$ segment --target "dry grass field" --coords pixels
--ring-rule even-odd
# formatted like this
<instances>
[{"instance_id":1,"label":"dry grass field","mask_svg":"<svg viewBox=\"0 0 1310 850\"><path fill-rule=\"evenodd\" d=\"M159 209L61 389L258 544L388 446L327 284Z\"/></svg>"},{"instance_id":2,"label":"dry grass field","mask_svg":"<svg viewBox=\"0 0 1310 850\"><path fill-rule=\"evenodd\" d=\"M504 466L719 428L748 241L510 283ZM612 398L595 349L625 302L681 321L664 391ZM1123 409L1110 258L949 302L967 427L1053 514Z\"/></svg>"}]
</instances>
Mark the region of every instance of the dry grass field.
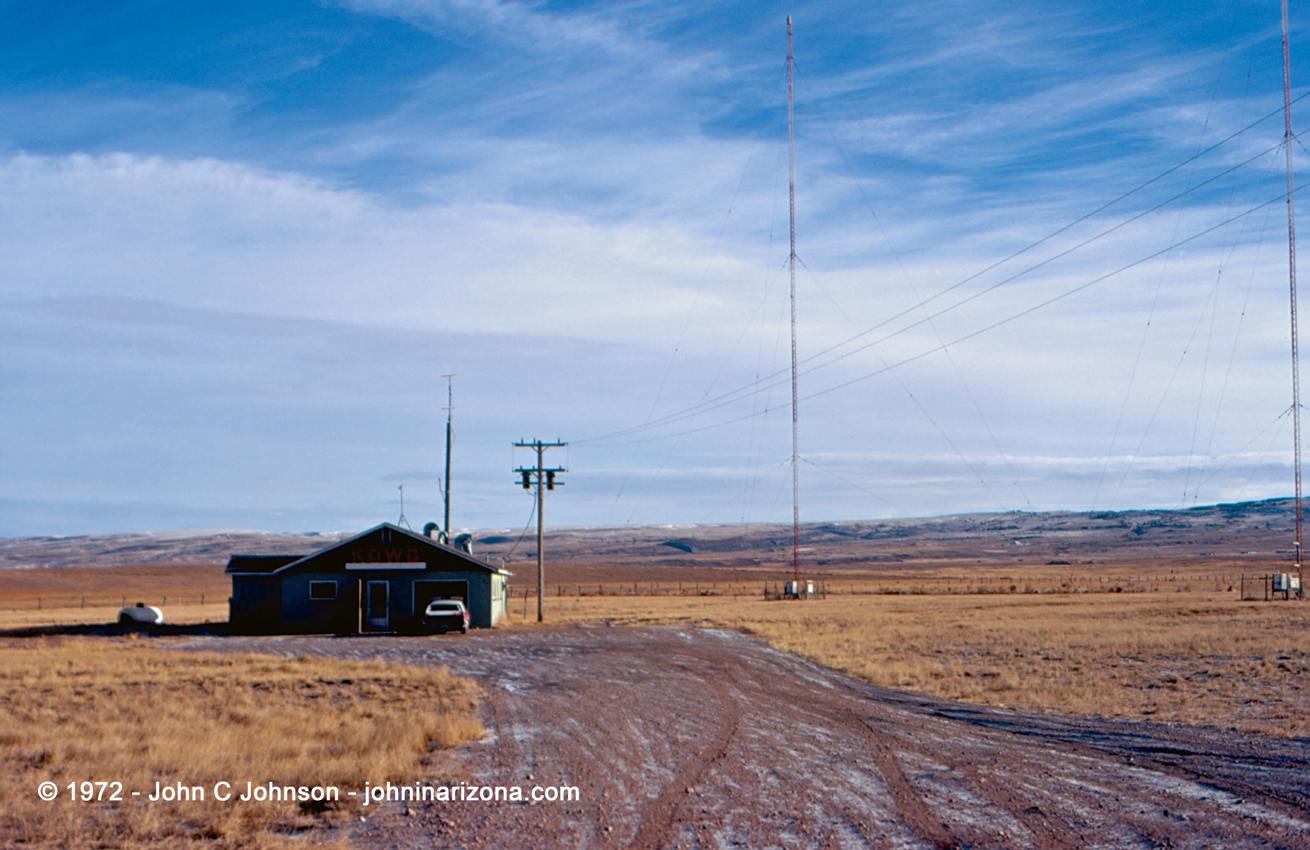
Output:
<instances>
[{"instance_id":1,"label":"dry grass field","mask_svg":"<svg viewBox=\"0 0 1310 850\"><path fill-rule=\"evenodd\" d=\"M555 530L548 536L547 611L550 622L580 619L646 623L689 623L750 631L777 645L871 682L965 701L1046 711L1210 724L1273 735L1310 736L1310 605L1263 600L1267 586L1252 576L1286 569L1291 512L1282 501L1188 510L1091 514L1003 514L900 521L810 524L801 529L804 574L829 590L826 600L764 601L763 594L790 574L790 528L765 526L665 527ZM123 601L162 605L169 623L222 622L230 583L221 570L229 546L235 551L298 551L314 541L228 540L218 537L153 545L150 564L126 565L122 540L11 541L6 563L46 567L0 570L0 628L50 624L111 622ZM534 620L535 600L521 595L535 584L531 545L515 553L511 621ZM481 535L477 554L495 560L516 545L517 535ZM200 551L211 561L178 563Z\"/></svg>"},{"instance_id":2,"label":"dry grass field","mask_svg":"<svg viewBox=\"0 0 1310 850\"><path fill-rule=\"evenodd\" d=\"M337 844L341 819L360 815L360 806L343 792L362 789L364 782L413 780L440 770L438 750L482 736L476 686L443 670L314 658L286 659L263 656L208 655L164 650L151 639L13 639L0 647L0 832L7 848L143 848L189 846L198 841L216 848L276 848ZM243 791L246 781L308 787L336 785L342 788L342 804L223 802L213 799L212 789L220 779ZM120 781L122 802L70 800L69 782L80 797L86 781ZM148 802L157 782L206 788L205 801ZM37 787L43 780L56 783L60 795L52 803L38 800ZM112 790L91 786L92 797L112 794Z\"/></svg>"},{"instance_id":3,"label":"dry grass field","mask_svg":"<svg viewBox=\"0 0 1310 850\"><path fill-rule=\"evenodd\" d=\"M0 629L18 629L41 626L66 625L94 625L115 623L121 606L116 602L112 605L100 605L53 607L0 608ZM229 615L229 605L225 602L219 603L167 605L165 618L167 624L190 624L225 623ZM148 604L160 605L159 601L151 603L149 598L143 595L140 599ZM132 597L131 602L138 601L138 597Z\"/></svg>"},{"instance_id":4,"label":"dry grass field","mask_svg":"<svg viewBox=\"0 0 1310 850\"><path fill-rule=\"evenodd\" d=\"M817 576L831 592L825 600L763 601L763 588L774 584L747 570L698 568L679 581L651 579L660 572L636 572L595 561L552 564L546 599L549 620L592 619L646 623L691 623L751 631L778 646L874 683L972 702L1045 711L1209 724L1274 735L1310 736L1310 656L1306 655L1310 607L1295 601L1240 601L1241 580L1232 563L1199 558L1115 564L1009 564L979 568L961 561L884 565ZM146 565L90 568L62 567L4 572L0 584L0 628L113 621L122 598L164 606L168 623L223 622L227 615L225 578L216 566ZM536 598L522 596L533 570L520 568L510 606L512 623L533 621ZM1247 578L1246 596L1262 600L1264 586Z\"/></svg>"},{"instance_id":5,"label":"dry grass field","mask_svg":"<svg viewBox=\"0 0 1310 850\"><path fill-rule=\"evenodd\" d=\"M140 602L165 608L167 622L226 622L231 584L221 565L181 565L173 562L109 567L60 567L0 570L0 629L39 625L114 622L120 607Z\"/></svg>"},{"instance_id":6,"label":"dry grass field","mask_svg":"<svg viewBox=\"0 0 1310 850\"><path fill-rule=\"evenodd\" d=\"M1279 736L1310 736L1310 606L1300 602L1239 602L1236 594L1181 585L1173 592L1115 593L833 595L821 600L764 601L762 596L599 596L546 598L548 621L608 619L619 623L689 623L751 632L777 646L880 685L976 703L1053 712L1215 725ZM512 620L530 627L532 607L527 622L518 608Z\"/></svg>"}]
</instances>

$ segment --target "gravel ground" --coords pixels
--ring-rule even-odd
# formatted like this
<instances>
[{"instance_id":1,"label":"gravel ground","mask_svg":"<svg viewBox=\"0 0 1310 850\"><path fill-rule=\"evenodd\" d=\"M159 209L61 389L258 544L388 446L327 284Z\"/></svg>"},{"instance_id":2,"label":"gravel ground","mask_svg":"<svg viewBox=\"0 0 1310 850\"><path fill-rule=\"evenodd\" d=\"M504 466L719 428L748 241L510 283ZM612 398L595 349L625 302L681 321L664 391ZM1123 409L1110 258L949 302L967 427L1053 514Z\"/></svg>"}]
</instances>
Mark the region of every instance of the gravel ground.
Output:
<instances>
[{"instance_id":1,"label":"gravel ground","mask_svg":"<svg viewBox=\"0 0 1310 850\"><path fill-rule=\"evenodd\" d=\"M191 637L176 645L194 649L384 659L397 662L443 665L481 681L488 694L482 709L491 737L460 751L462 775L478 785L575 786L582 792L577 802L388 804L352 830L351 843L362 848L712 848L1310 848L1310 741L1248 737L1224 730L1041 715L972 706L874 687L786 654L742 634L682 627L609 627L602 624L507 630L432 638L372 637Z\"/></svg>"}]
</instances>

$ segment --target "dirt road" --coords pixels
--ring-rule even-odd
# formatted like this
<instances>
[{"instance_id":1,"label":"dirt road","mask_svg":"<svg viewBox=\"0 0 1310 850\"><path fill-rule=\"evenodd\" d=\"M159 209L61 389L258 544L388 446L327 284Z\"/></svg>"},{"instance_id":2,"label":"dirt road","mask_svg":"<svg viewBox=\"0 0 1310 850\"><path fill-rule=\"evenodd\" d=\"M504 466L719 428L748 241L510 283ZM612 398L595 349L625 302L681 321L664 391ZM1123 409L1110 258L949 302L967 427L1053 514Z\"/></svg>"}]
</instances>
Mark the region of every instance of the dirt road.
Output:
<instances>
[{"instance_id":1,"label":"dirt road","mask_svg":"<svg viewBox=\"0 0 1310 850\"><path fill-rule=\"evenodd\" d=\"M488 691L484 720L495 736L463 752L465 776L480 785L578 786L581 802L421 804L409 808L394 803L353 830L352 843L367 848L851 848L1310 848L1310 741L1254 739L1220 731L1043 716L961 705L873 687L777 651L746 635L689 628L641 628L597 625L502 631L438 638L192 638L183 643L190 648L357 657L440 664L480 680Z\"/></svg>"}]
</instances>

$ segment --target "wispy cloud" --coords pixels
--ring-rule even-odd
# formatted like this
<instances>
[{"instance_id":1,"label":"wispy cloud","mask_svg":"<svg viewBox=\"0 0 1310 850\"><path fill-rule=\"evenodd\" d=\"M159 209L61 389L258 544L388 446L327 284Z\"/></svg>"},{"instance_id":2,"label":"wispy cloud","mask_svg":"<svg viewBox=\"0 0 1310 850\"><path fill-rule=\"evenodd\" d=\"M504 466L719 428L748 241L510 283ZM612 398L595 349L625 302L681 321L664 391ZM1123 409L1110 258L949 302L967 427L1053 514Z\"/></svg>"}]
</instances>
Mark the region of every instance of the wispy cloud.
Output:
<instances>
[{"instance_id":1,"label":"wispy cloud","mask_svg":"<svg viewBox=\"0 0 1310 850\"><path fill-rule=\"evenodd\" d=\"M179 9L149 21L131 5L58 23L58 34L21 19L0 40L0 295L6 332L4 454L10 532L62 530L62 510L80 527L226 524L344 528L385 515L396 484L413 477L417 510L434 509L434 429L441 373L459 372L459 415L479 443L462 447L466 524L498 527L520 521L503 483L510 440L541 435L570 439L574 475L560 522L774 519L788 512L789 387L766 380L788 364L786 128L781 5L571 4L363 0L330 5L276 4L203 21ZM1271 442L1287 397L1281 205L1240 215L1282 192L1274 155L1220 174L1279 141L1276 120L993 270L980 272L1268 113L1280 100L1275 22L1258 7L1125 10L1029 3L877 7L821 1L796 8L798 233L803 456L834 469L803 471L803 515L814 519L971 509L1153 505L1278 492L1287 446ZM763 378L766 390L609 441L586 441L692 407ZM833 353L873 345L811 372L810 356L869 331ZM52 463L34 466L25 447L50 443Z\"/></svg>"}]
</instances>

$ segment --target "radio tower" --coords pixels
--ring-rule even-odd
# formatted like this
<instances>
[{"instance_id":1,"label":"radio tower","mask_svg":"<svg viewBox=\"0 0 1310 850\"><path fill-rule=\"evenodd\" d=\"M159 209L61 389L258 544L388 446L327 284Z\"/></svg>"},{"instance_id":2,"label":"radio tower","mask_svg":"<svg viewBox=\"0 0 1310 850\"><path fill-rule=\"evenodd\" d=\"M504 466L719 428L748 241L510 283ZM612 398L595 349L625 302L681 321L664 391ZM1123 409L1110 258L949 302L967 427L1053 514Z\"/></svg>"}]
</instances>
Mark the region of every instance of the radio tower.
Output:
<instances>
[{"instance_id":1,"label":"radio tower","mask_svg":"<svg viewBox=\"0 0 1310 850\"><path fill-rule=\"evenodd\" d=\"M792 450L791 464L793 475L793 565L795 586L799 589L799 499L798 476L798 409L797 376L796 289L796 274L794 180L793 62L791 17L787 16L787 73L789 164L790 294L791 372Z\"/></svg>"},{"instance_id":2,"label":"radio tower","mask_svg":"<svg viewBox=\"0 0 1310 850\"><path fill-rule=\"evenodd\" d=\"M1294 564L1298 579L1298 598L1304 598L1302 555L1302 531L1303 522L1302 507L1298 332L1297 321L1297 297L1293 181L1293 138L1290 109L1290 74L1288 8L1288 0L1282 0L1281 7L1284 102L1286 167L1287 171L1287 199L1289 242L1290 329L1291 335L1293 399L1292 403L1294 431L1294 472L1295 486L1294 507L1295 515Z\"/></svg>"},{"instance_id":3,"label":"radio tower","mask_svg":"<svg viewBox=\"0 0 1310 850\"><path fill-rule=\"evenodd\" d=\"M448 404L445 409L448 414L446 426L445 459L445 474L443 498L444 508L444 530L448 541L453 539L450 533L450 495L451 453L453 398L453 386L452 382L454 374L442 375L448 380Z\"/></svg>"}]
</instances>

